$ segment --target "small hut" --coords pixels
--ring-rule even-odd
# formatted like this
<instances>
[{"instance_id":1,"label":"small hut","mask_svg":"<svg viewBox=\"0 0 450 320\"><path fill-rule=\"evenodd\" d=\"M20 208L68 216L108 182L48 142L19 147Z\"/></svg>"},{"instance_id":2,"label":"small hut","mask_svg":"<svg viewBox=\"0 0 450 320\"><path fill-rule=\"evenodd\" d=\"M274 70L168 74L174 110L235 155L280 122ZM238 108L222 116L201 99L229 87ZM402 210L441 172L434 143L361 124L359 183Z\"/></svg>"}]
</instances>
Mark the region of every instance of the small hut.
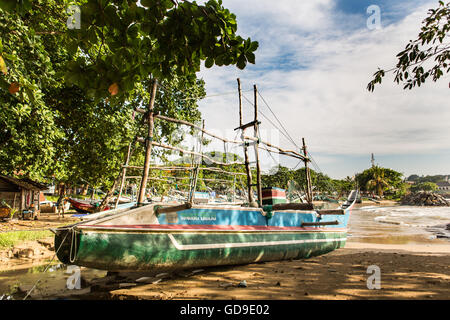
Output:
<instances>
[{"instance_id":1,"label":"small hut","mask_svg":"<svg viewBox=\"0 0 450 320\"><path fill-rule=\"evenodd\" d=\"M18 209L18 213L20 213L24 210L28 210L33 203L35 210L40 211L41 191L48 189L46 185L36 182L26 178L19 179L9 176L0 175L0 202L3 201L7 204L12 208Z\"/></svg>"}]
</instances>

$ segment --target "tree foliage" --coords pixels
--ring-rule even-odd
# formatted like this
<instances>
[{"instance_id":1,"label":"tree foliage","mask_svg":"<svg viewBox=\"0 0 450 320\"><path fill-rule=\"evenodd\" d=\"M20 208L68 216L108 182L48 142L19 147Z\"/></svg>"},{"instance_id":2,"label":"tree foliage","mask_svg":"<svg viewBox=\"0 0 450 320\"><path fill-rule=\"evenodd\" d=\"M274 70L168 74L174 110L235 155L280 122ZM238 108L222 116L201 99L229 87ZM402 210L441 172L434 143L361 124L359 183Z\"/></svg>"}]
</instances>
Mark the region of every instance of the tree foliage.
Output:
<instances>
[{"instance_id":1,"label":"tree foliage","mask_svg":"<svg viewBox=\"0 0 450 320\"><path fill-rule=\"evenodd\" d=\"M133 109L147 105L150 98L149 89L150 79L156 77L160 84L154 109L161 114L194 122L201 118L196 102L205 96L204 82L195 76L203 60L206 66L236 65L242 69L249 63L255 63L254 51L258 48L258 43L237 35L236 17L218 1L211 0L202 5L187 1L177 5L167 0L81 0L77 1L35 0L0 1L0 123L0 171L9 174L20 172L35 178L54 175L59 179L98 186L102 184L110 185L119 170L129 143L136 134L142 134L143 114L134 114ZM155 139L176 143L176 125L156 120ZM66 23L70 14L67 10L70 3L81 6L81 29L68 30ZM141 165L143 148L138 144L131 164ZM161 150L158 155L165 155Z\"/></svg>"},{"instance_id":2,"label":"tree foliage","mask_svg":"<svg viewBox=\"0 0 450 320\"><path fill-rule=\"evenodd\" d=\"M375 192L381 197L385 191L392 190L400 189L403 183L403 174L394 170L388 168L384 168L377 166L375 166L358 173L355 177L359 187L362 191L366 191Z\"/></svg>"},{"instance_id":3,"label":"tree foliage","mask_svg":"<svg viewBox=\"0 0 450 320\"><path fill-rule=\"evenodd\" d=\"M446 73L450 72L450 44L448 36L450 29L450 1L446 5L443 1L439 1L439 6L435 9L430 9L428 17L424 20L421 30L416 40L410 40L405 49L397 54L398 62L395 68L388 71L380 69L374 74L374 79L368 84L367 89L373 91L377 83L381 83L383 78L387 72L393 71L395 75L394 81L398 83L403 83L405 89L411 89L416 86L420 86L429 78L436 82L439 79ZM430 65L431 60L435 60Z\"/></svg>"},{"instance_id":4,"label":"tree foliage","mask_svg":"<svg viewBox=\"0 0 450 320\"><path fill-rule=\"evenodd\" d=\"M430 182L420 182L422 183L418 183L411 186L410 189L411 192L415 192L426 191L433 192L438 190L438 186L436 183Z\"/></svg>"},{"instance_id":5,"label":"tree foliage","mask_svg":"<svg viewBox=\"0 0 450 320\"><path fill-rule=\"evenodd\" d=\"M88 94L97 98L109 97L111 85L116 85L115 99L126 99L137 90L147 90L140 86L140 82L148 78L150 74L160 80L169 78L174 74L180 76L194 73L200 71L201 61L205 61L205 67L228 65L237 65L241 70L249 63L255 63L254 51L258 48L258 43L236 35L237 27L236 16L222 6L222 1L210 0L203 5L199 5L194 2L184 1L176 6L171 0L143 0L139 4L137 0L89 0L77 2L81 7L81 30L71 30L67 33L68 49L72 54L76 54L77 58L70 62L66 74L67 81L87 90Z\"/></svg>"}]
</instances>

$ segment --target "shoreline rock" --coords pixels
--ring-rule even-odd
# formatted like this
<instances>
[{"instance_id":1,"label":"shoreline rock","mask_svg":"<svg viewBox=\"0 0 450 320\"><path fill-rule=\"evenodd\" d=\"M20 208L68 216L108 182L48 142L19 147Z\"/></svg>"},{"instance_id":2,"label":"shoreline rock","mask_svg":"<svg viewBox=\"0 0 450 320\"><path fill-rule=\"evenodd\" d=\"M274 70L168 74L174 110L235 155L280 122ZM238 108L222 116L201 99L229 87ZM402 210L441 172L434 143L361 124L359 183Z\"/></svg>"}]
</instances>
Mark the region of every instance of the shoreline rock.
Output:
<instances>
[{"instance_id":1,"label":"shoreline rock","mask_svg":"<svg viewBox=\"0 0 450 320\"><path fill-rule=\"evenodd\" d=\"M450 206L450 202L448 201L442 196L438 194L430 192L419 192L417 193L412 193L407 195L401 200L401 204L403 205L424 206Z\"/></svg>"}]
</instances>

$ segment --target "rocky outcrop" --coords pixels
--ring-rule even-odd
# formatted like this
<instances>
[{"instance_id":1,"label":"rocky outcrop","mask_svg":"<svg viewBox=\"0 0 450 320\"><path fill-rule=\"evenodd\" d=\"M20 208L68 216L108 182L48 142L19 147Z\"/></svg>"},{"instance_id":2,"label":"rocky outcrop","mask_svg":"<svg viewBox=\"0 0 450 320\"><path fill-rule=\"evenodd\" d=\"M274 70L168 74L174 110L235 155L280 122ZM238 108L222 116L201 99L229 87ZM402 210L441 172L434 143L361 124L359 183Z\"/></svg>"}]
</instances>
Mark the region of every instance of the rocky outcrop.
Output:
<instances>
[{"instance_id":1,"label":"rocky outcrop","mask_svg":"<svg viewBox=\"0 0 450 320\"><path fill-rule=\"evenodd\" d=\"M450 202L448 201L443 197L441 195L429 192L420 192L418 193L412 193L407 195L401 200L401 204L403 205L426 206L450 206Z\"/></svg>"}]
</instances>

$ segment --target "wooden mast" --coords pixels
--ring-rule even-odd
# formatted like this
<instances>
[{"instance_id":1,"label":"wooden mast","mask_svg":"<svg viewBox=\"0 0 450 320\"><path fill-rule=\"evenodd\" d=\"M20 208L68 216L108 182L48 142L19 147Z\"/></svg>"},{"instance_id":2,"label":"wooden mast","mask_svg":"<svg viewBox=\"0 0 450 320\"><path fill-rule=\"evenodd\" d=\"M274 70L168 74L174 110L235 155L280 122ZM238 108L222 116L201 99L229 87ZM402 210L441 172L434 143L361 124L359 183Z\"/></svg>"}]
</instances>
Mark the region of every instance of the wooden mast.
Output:
<instances>
[{"instance_id":1,"label":"wooden mast","mask_svg":"<svg viewBox=\"0 0 450 320\"><path fill-rule=\"evenodd\" d=\"M245 166L247 177L247 188L249 205L250 205L254 202L252 186L252 177L250 168L248 152L248 148L247 144L244 139L244 132L242 114L242 95L240 79L238 77L237 82L238 82L239 102L239 127L242 131L242 132L241 136L244 143L243 148L244 146L244 154Z\"/></svg>"},{"instance_id":2,"label":"wooden mast","mask_svg":"<svg viewBox=\"0 0 450 320\"><path fill-rule=\"evenodd\" d=\"M128 147L127 156L126 155L125 165L123 166L122 173L122 177L119 192L115 205L115 208L117 208L123 189L126 178L127 167L129 163L129 161L131 154L131 149L133 142L131 142Z\"/></svg>"},{"instance_id":3,"label":"wooden mast","mask_svg":"<svg viewBox=\"0 0 450 320\"><path fill-rule=\"evenodd\" d=\"M204 157L200 156L198 161L194 160L196 162L195 165L193 172L193 180L191 183L190 187L190 191L188 201L188 203L192 205L194 201L197 184L198 178L199 168L203 162L203 158ZM203 132L202 130L201 135L199 151L200 154L203 155L203 147L204 131ZM202 125L203 131L205 127L205 120L202 121ZM195 159L195 155L194 158L192 159Z\"/></svg>"},{"instance_id":4,"label":"wooden mast","mask_svg":"<svg viewBox=\"0 0 450 320\"><path fill-rule=\"evenodd\" d=\"M152 145L154 126L154 105L156 94L157 84L157 80L153 77L152 84L150 102L147 121L148 121L148 135L146 141L146 152L145 157L144 168L140 188L138 199L137 201L138 205L143 203L145 196L146 186L148 178L151 157Z\"/></svg>"},{"instance_id":5,"label":"wooden mast","mask_svg":"<svg viewBox=\"0 0 450 320\"><path fill-rule=\"evenodd\" d=\"M254 86L254 136L257 140L254 145L255 150L256 172L257 177L255 178L257 179L256 183L258 199L259 203L259 207L262 207L262 195L261 176L261 172L259 158L258 146L259 142L259 132L258 111L258 103L257 97L258 93L256 84Z\"/></svg>"},{"instance_id":6,"label":"wooden mast","mask_svg":"<svg viewBox=\"0 0 450 320\"><path fill-rule=\"evenodd\" d=\"M305 162L305 167L306 183L307 181L306 188L306 195L307 201L308 203L312 203L313 199L312 194L312 189L311 182L310 171L308 165L308 160L309 162L308 155L305 140L306 139L302 138L303 148L303 152L305 157L304 164Z\"/></svg>"}]
</instances>

